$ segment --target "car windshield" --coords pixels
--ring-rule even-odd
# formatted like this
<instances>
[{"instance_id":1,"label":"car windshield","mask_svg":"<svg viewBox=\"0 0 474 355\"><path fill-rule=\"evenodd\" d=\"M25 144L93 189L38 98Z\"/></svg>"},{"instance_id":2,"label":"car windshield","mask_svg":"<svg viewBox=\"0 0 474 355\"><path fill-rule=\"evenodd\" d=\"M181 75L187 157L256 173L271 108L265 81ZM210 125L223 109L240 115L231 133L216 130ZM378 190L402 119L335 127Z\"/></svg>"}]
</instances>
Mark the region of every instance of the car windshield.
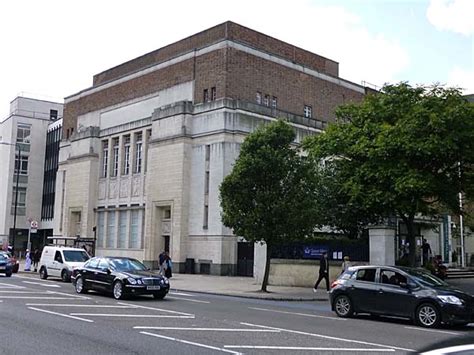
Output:
<instances>
[{"instance_id":1,"label":"car windshield","mask_svg":"<svg viewBox=\"0 0 474 355\"><path fill-rule=\"evenodd\" d=\"M63 252L65 260L65 261L72 262L84 262L90 259L88 255L85 251L79 250L64 250Z\"/></svg>"},{"instance_id":2,"label":"car windshield","mask_svg":"<svg viewBox=\"0 0 474 355\"><path fill-rule=\"evenodd\" d=\"M422 270L412 269L402 269L406 272L411 276L417 281L423 285L432 287L447 286L448 286L448 284L437 277L429 273Z\"/></svg>"},{"instance_id":3,"label":"car windshield","mask_svg":"<svg viewBox=\"0 0 474 355\"><path fill-rule=\"evenodd\" d=\"M110 264L114 270L119 271L143 271L147 270L146 266L137 260L133 259L120 259L116 258L118 259L112 259L110 260Z\"/></svg>"}]
</instances>

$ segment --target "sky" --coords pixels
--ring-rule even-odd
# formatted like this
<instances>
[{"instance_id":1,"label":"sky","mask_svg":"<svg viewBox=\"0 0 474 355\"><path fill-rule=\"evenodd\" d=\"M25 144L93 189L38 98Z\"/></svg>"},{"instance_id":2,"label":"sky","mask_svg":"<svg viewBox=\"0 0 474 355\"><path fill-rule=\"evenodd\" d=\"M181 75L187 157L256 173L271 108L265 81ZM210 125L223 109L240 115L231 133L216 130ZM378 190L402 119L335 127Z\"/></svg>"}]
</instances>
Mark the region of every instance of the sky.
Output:
<instances>
[{"instance_id":1,"label":"sky","mask_svg":"<svg viewBox=\"0 0 474 355\"><path fill-rule=\"evenodd\" d=\"M359 84L365 82L379 87L386 83L408 82L413 85L429 85L437 83L462 88L465 94L474 93L474 0L240 0L236 1L214 0L176 0L170 1L148 0L83 0L79 1L61 0L17 0L0 2L0 121L8 117L10 102L19 95L62 102L64 98L92 86L92 75L226 21L232 21L339 62L339 76Z\"/></svg>"}]
</instances>

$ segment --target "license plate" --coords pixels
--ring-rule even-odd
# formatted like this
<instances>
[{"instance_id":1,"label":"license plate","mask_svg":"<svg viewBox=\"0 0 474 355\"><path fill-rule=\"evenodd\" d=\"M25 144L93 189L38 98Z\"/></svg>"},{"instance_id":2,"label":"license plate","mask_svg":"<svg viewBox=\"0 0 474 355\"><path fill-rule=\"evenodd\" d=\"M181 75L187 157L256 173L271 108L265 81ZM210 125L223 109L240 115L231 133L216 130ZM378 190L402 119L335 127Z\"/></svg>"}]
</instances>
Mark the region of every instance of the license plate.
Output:
<instances>
[{"instance_id":1,"label":"license plate","mask_svg":"<svg viewBox=\"0 0 474 355\"><path fill-rule=\"evenodd\" d=\"M4 270L7 268L4 266L0 266L0 270Z\"/></svg>"},{"instance_id":2,"label":"license plate","mask_svg":"<svg viewBox=\"0 0 474 355\"><path fill-rule=\"evenodd\" d=\"M160 290L160 286L147 286L147 290Z\"/></svg>"}]
</instances>

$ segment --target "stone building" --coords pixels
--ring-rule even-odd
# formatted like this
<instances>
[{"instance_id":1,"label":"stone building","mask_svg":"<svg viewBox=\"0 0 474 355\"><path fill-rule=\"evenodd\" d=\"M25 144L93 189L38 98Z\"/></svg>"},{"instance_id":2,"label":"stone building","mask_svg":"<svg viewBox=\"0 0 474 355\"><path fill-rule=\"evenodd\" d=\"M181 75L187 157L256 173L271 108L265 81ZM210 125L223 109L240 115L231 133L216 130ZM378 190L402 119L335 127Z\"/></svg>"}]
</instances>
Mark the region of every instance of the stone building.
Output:
<instances>
[{"instance_id":1,"label":"stone building","mask_svg":"<svg viewBox=\"0 0 474 355\"><path fill-rule=\"evenodd\" d=\"M221 181L231 170L245 136L261 124L282 117L288 120L296 129L298 143L305 136L319 133L335 118L334 111L338 105L362 99L367 89L339 77L337 62L231 22L226 22L95 75L91 86L65 99L63 134L56 190L56 217L55 234L97 238L96 253L100 255L120 255L134 257L156 267L158 255L164 249L169 250L175 266L184 271L186 263L194 264L197 272L226 275L236 274L241 240L221 224L218 190Z\"/></svg>"}]
</instances>

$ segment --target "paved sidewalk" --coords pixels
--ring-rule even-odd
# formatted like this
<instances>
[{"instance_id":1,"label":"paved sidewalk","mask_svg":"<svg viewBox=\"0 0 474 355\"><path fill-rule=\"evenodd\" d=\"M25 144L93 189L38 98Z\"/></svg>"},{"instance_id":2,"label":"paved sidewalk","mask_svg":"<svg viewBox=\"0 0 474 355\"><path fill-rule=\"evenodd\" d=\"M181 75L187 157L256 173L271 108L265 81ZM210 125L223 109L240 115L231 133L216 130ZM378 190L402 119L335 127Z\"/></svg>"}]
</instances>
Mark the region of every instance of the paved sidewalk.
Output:
<instances>
[{"instance_id":1,"label":"paved sidewalk","mask_svg":"<svg viewBox=\"0 0 474 355\"><path fill-rule=\"evenodd\" d=\"M221 295L259 299L290 301L328 301L328 295L324 288L319 288L317 293L314 293L311 287L305 287L267 286L267 293L259 291L261 287L261 283L256 283L254 279L250 277L235 277L192 274L184 274L174 273L170 281L172 291L185 291ZM20 260L20 266L19 273L24 274L36 275L39 279L39 274L34 272L28 272L24 271L24 260Z\"/></svg>"}]
</instances>

